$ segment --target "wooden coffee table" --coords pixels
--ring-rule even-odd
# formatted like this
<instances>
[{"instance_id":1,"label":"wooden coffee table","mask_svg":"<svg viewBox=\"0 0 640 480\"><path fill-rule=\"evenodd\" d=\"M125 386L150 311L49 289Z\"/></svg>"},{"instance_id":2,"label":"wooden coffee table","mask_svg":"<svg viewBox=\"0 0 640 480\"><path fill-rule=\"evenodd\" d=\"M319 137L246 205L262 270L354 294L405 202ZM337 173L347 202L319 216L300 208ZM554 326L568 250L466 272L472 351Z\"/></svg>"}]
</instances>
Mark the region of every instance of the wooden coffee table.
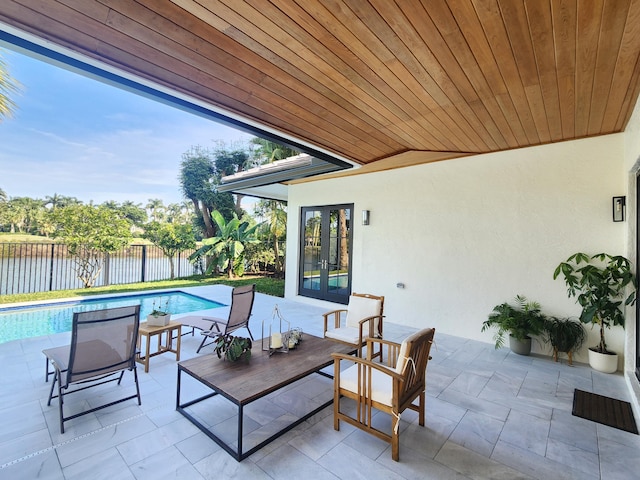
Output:
<instances>
[{"instance_id":1,"label":"wooden coffee table","mask_svg":"<svg viewBox=\"0 0 640 480\"><path fill-rule=\"evenodd\" d=\"M216 354L204 355L178 363L176 409L198 427L238 461L242 460L332 403L333 398L300 418L284 426L268 438L243 453L243 410L246 405L309 375L316 373L332 378L332 376L320 370L334 363L331 353L337 352L348 354L355 352L354 347L306 334L297 349L284 353L276 353L269 357L269 352L261 350L261 339L254 342L250 361L231 362L218 358ZM219 394L238 406L237 446L233 447L220 438L186 409ZM182 403L181 398L181 376L183 372L210 388L212 392L195 399Z\"/></svg>"}]
</instances>

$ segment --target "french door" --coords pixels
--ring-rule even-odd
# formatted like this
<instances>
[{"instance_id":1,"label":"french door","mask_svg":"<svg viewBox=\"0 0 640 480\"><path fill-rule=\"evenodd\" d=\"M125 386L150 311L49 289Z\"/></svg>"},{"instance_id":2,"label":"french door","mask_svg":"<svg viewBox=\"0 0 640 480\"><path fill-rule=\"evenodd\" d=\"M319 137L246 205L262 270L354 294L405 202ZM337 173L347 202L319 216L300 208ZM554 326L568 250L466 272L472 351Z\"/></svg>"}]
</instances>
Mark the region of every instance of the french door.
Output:
<instances>
[{"instance_id":1,"label":"french door","mask_svg":"<svg viewBox=\"0 0 640 480\"><path fill-rule=\"evenodd\" d=\"M346 304L351 292L351 261L353 204L313 207L303 207L301 211L301 228L300 237L301 241L299 273L299 295L306 296Z\"/></svg>"}]
</instances>

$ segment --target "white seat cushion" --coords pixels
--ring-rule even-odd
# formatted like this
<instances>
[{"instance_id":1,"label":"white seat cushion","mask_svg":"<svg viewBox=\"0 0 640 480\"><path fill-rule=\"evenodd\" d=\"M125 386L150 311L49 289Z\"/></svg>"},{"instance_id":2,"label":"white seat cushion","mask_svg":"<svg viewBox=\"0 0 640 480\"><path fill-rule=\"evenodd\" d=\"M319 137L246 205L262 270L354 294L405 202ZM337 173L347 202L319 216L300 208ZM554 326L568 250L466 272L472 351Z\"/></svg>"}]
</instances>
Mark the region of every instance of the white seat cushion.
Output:
<instances>
[{"instance_id":1,"label":"white seat cushion","mask_svg":"<svg viewBox=\"0 0 640 480\"><path fill-rule=\"evenodd\" d=\"M391 376L375 369L371 369L371 386L372 390L371 399L384 405L391 406L392 402L393 386ZM340 387L348 391L358 394L358 365L353 365L340 373Z\"/></svg>"},{"instance_id":2,"label":"white seat cushion","mask_svg":"<svg viewBox=\"0 0 640 480\"><path fill-rule=\"evenodd\" d=\"M355 327L342 327L337 329L328 330L325 334L326 337L352 344L358 344L359 340L359 328ZM369 338L368 331L363 331L363 339Z\"/></svg>"},{"instance_id":3,"label":"white seat cushion","mask_svg":"<svg viewBox=\"0 0 640 480\"><path fill-rule=\"evenodd\" d=\"M381 300L351 295L349 300L348 309L346 317L346 327L358 327L360 321L369 317L380 315ZM378 320L375 320L375 328L377 332L377 326Z\"/></svg>"}]
</instances>

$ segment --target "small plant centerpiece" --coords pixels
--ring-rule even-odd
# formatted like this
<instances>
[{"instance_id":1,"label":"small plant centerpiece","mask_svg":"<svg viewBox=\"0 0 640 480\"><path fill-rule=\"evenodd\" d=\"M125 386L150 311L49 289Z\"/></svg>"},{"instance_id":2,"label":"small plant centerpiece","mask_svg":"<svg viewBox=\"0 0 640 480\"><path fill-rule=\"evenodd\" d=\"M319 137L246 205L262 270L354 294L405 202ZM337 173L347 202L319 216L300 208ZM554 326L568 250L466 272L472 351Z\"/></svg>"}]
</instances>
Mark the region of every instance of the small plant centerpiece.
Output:
<instances>
[{"instance_id":1,"label":"small plant centerpiece","mask_svg":"<svg viewBox=\"0 0 640 480\"><path fill-rule=\"evenodd\" d=\"M494 337L496 350L503 347L505 340L505 334L509 333L510 346L511 350L515 353L523 355L529 355L531 350L531 336L543 333L545 322L545 317L541 312L540 303L529 301L524 296L518 295L515 298L516 306L505 303L496 306L481 327L483 332L491 328L496 328L498 329Z\"/></svg>"},{"instance_id":2,"label":"small plant centerpiece","mask_svg":"<svg viewBox=\"0 0 640 480\"><path fill-rule=\"evenodd\" d=\"M597 254L592 256L580 252L572 255L564 262L560 263L553 273L554 280L561 274L564 278L569 297L577 297L576 302L583 308L579 319L584 323L599 327L600 339L597 346L589 348L589 363L594 369L608 373L614 373L617 369L617 354L608 350L605 338L605 328L610 328L618 325L624 327L625 318L623 308L634 304L636 299L637 280L632 271L630 261L622 256L615 256L604 253Z\"/></svg>"},{"instance_id":3,"label":"small plant centerpiece","mask_svg":"<svg viewBox=\"0 0 640 480\"><path fill-rule=\"evenodd\" d=\"M162 306L162 299L158 299L158 305L156 308L156 300L154 300L152 306L152 310L148 316L147 314L147 324L150 326L167 326L170 320L171 315L168 311L168 299Z\"/></svg>"},{"instance_id":4,"label":"small plant centerpiece","mask_svg":"<svg viewBox=\"0 0 640 480\"><path fill-rule=\"evenodd\" d=\"M249 361L251 354L252 342L250 338L235 336L228 334L224 334L217 337L214 343L216 355L220 358L225 357L225 359L233 362L242 359Z\"/></svg>"},{"instance_id":5,"label":"small plant centerpiece","mask_svg":"<svg viewBox=\"0 0 640 480\"><path fill-rule=\"evenodd\" d=\"M569 318L549 317L545 323L544 334L544 340L552 346L554 361L558 362L558 356L559 352L567 353L568 359L568 364L572 366L573 353L582 346L586 338L586 332L580 321Z\"/></svg>"}]
</instances>

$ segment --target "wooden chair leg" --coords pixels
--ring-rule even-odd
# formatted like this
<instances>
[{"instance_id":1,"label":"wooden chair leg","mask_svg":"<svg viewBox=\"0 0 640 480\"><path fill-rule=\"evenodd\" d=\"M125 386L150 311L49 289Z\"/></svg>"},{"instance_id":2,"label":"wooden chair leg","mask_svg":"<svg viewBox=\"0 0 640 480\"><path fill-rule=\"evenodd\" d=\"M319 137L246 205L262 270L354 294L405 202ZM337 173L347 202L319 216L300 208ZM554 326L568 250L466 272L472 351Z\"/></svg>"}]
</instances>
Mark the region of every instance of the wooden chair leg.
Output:
<instances>
[{"instance_id":1,"label":"wooden chair leg","mask_svg":"<svg viewBox=\"0 0 640 480\"><path fill-rule=\"evenodd\" d=\"M419 425L424 427L425 423L425 394L426 393L422 392L419 397Z\"/></svg>"},{"instance_id":2,"label":"wooden chair leg","mask_svg":"<svg viewBox=\"0 0 640 480\"><path fill-rule=\"evenodd\" d=\"M334 430L339 431L339 419L338 417L340 408L340 397L339 390L334 383L334 391L333 412L334 426ZM334 365L334 379L339 379L340 371L340 362L335 360Z\"/></svg>"},{"instance_id":3,"label":"wooden chair leg","mask_svg":"<svg viewBox=\"0 0 640 480\"><path fill-rule=\"evenodd\" d=\"M392 460L399 461L399 415L395 414L392 414L392 425L391 438L392 456Z\"/></svg>"}]
</instances>

